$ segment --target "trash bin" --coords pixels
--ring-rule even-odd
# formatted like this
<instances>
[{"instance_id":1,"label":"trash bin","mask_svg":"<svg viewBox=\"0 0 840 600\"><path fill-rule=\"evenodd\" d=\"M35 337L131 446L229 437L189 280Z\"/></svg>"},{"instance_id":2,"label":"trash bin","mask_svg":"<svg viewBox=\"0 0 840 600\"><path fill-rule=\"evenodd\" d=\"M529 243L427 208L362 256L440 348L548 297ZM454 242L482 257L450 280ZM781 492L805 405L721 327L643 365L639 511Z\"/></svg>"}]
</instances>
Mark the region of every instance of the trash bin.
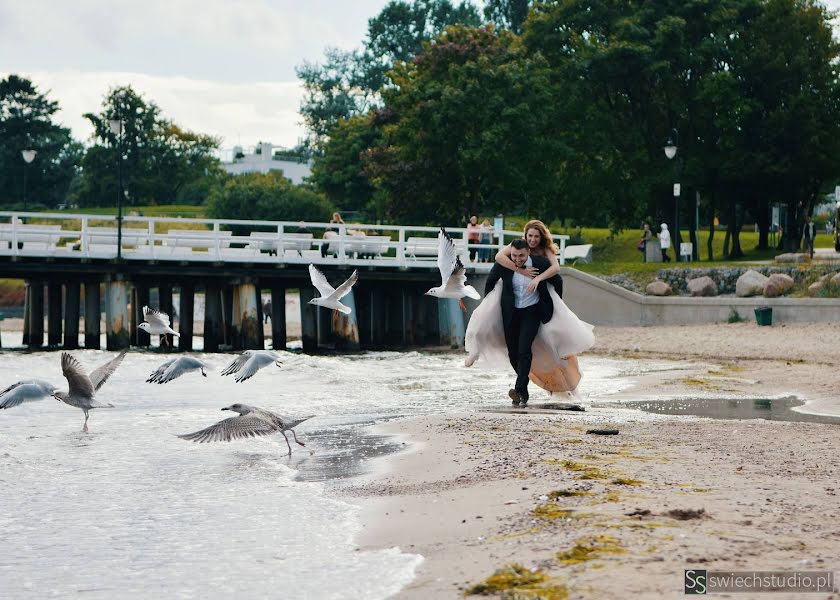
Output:
<instances>
[{"instance_id":1,"label":"trash bin","mask_svg":"<svg viewBox=\"0 0 840 600\"><path fill-rule=\"evenodd\" d=\"M757 324L760 326L772 326L772 307L765 306L763 307L759 307L754 309Z\"/></svg>"}]
</instances>

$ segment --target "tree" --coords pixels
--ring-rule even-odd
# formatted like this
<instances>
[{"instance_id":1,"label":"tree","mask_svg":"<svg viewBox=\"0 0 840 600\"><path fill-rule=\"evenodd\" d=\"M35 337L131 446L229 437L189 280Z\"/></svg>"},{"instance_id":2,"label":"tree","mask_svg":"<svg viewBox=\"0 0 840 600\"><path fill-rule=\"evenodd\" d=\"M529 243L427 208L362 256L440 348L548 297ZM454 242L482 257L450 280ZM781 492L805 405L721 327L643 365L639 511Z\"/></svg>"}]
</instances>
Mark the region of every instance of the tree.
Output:
<instances>
[{"instance_id":1,"label":"tree","mask_svg":"<svg viewBox=\"0 0 840 600\"><path fill-rule=\"evenodd\" d=\"M505 28L510 30L517 34L521 34L523 30L523 26L528 14L532 0L487 0L484 4L484 16L488 21L493 23L500 28Z\"/></svg>"},{"instance_id":2,"label":"tree","mask_svg":"<svg viewBox=\"0 0 840 600\"><path fill-rule=\"evenodd\" d=\"M65 200L70 184L77 172L82 153L82 145L72 139L68 129L55 124L52 120L58 109L58 103L49 99L28 79L13 74L0 81L0 203L17 205L23 202L24 175L26 179L26 194L31 206L37 204L53 207ZM20 153L27 148L38 151L35 160L27 166Z\"/></svg>"},{"instance_id":3,"label":"tree","mask_svg":"<svg viewBox=\"0 0 840 600\"><path fill-rule=\"evenodd\" d=\"M218 176L221 168L213 153L218 148L219 138L187 131L161 116L159 107L153 102L147 101L130 87L113 88L106 96L100 114L88 113L84 115L94 127L96 143L89 148L82 163L83 175L77 200L82 206L111 206L116 204L119 150L122 149L123 192L128 205L160 204L174 201L182 187L189 183L208 176ZM121 143L108 124L113 119L121 119L124 123Z\"/></svg>"},{"instance_id":4,"label":"tree","mask_svg":"<svg viewBox=\"0 0 840 600\"><path fill-rule=\"evenodd\" d=\"M552 205L556 164L564 155L555 135L557 124L551 121L553 99L548 79L547 63L540 56L526 57L513 34L506 32L496 33L491 26L477 29L456 26L448 29L410 63L399 63L392 74L395 85L382 92L391 122L383 125L384 143L366 153L367 172L377 187L385 193L388 216L397 220L419 222L461 222L466 214L503 209L509 212L516 209L542 213Z\"/></svg>"},{"instance_id":5,"label":"tree","mask_svg":"<svg viewBox=\"0 0 840 600\"><path fill-rule=\"evenodd\" d=\"M267 174L257 173L248 173L228 178L224 185L214 191L208 203L208 213L210 218L223 219L302 221L327 222L334 208L322 195L291 184L280 171L271 171Z\"/></svg>"}]
</instances>

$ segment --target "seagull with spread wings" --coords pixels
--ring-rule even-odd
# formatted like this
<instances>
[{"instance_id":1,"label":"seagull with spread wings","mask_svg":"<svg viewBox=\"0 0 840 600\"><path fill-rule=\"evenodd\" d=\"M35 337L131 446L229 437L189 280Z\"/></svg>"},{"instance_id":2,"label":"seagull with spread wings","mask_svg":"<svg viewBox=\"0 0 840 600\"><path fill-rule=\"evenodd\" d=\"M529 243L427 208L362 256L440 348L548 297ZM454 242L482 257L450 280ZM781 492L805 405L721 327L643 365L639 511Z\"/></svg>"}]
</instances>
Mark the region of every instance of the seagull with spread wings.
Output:
<instances>
[{"instance_id":1,"label":"seagull with spread wings","mask_svg":"<svg viewBox=\"0 0 840 600\"><path fill-rule=\"evenodd\" d=\"M338 311L344 314L351 314L351 308L341 303L340 300L349 293L358 279L358 272L356 269L347 280L336 288L331 286L322 272L313 265L309 265L309 271L311 280L313 285L322 296L310 300L309 303L326 308Z\"/></svg>"},{"instance_id":2,"label":"seagull with spread wings","mask_svg":"<svg viewBox=\"0 0 840 600\"><path fill-rule=\"evenodd\" d=\"M67 352L62 353L61 359L62 371L69 384L69 391L65 392L54 390L51 394L55 399L83 410L85 417L83 432L88 432L88 426L89 410L96 408L113 408L114 404L102 402L95 398L96 393L115 371L125 357L128 350L124 350L116 357L93 371L88 375L77 360Z\"/></svg>"},{"instance_id":3,"label":"seagull with spread wings","mask_svg":"<svg viewBox=\"0 0 840 600\"><path fill-rule=\"evenodd\" d=\"M16 382L0 392L0 409L8 409L26 402L36 401L51 397L57 387L49 382L38 379L29 379Z\"/></svg>"},{"instance_id":4,"label":"seagull with spread wings","mask_svg":"<svg viewBox=\"0 0 840 600\"><path fill-rule=\"evenodd\" d=\"M281 432L287 444L289 457L291 453L291 447L285 432L291 431L297 444L305 446L303 442L299 441L293 428L314 416L312 415L296 419L285 417L261 408L238 403L221 409L223 411L229 410L239 413L239 416L225 419L209 427L193 433L178 435L183 439L201 443L217 441L229 441L259 436L266 436Z\"/></svg>"},{"instance_id":5,"label":"seagull with spread wings","mask_svg":"<svg viewBox=\"0 0 840 600\"><path fill-rule=\"evenodd\" d=\"M154 309L148 306L143 307L144 322L139 324L138 328L152 335L161 335L170 334L176 336L180 335L170 327L171 320L169 315ZM165 346L167 338L162 337L160 342Z\"/></svg>"},{"instance_id":6,"label":"seagull with spread wings","mask_svg":"<svg viewBox=\"0 0 840 600\"><path fill-rule=\"evenodd\" d=\"M429 289L425 294L436 297L458 299L461 310L467 311L462 299L464 296L479 300L482 296L470 285L466 285L466 275L465 268L459 256L454 242L442 226L438 236L438 252L437 263L443 283L439 286Z\"/></svg>"},{"instance_id":7,"label":"seagull with spread wings","mask_svg":"<svg viewBox=\"0 0 840 600\"><path fill-rule=\"evenodd\" d=\"M235 381L238 383L248 379L255 375L258 370L273 363L278 367L281 367L280 356L273 352L265 350L247 350L242 353L220 373L224 376L236 373Z\"/></svg>"},{"instance_id":8,"label":"seagull with spread wings","mask_svg":"<svg viewBox=\"0 0 840 600\"><path fill-rule=\"evenodd\" d=\"M160 365L150 376L146 381L152 383L164 384L189 372L199 370L204 377L207 377L205 370L211 368L206 362L190 356L183 356L178 358L167 361Z\"/></svg>"}]
</instances>

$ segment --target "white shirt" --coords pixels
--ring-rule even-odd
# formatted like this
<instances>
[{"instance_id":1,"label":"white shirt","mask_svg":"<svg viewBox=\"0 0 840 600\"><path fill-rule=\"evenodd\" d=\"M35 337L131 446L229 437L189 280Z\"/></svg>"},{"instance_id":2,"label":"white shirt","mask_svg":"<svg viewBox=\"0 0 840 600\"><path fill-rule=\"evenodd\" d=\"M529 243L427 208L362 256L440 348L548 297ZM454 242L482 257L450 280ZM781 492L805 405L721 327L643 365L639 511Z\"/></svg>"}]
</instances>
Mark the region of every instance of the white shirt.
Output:
<instances>
[{"instance_id":1,"label":"white shirt","mask_svg":"<svg viewBox=\"0 0 840 600\"><path fill-rule=\"evenodd\" d=\"M519 309L528 307L538 303L539 299L539 291L528 292L526 288L532 281L531 277L514 272L512 279L512 284L515 300L515 308ZM532 261L530 257L526 261L524 267L532 267Z\"/></svg>"}]
</instances>

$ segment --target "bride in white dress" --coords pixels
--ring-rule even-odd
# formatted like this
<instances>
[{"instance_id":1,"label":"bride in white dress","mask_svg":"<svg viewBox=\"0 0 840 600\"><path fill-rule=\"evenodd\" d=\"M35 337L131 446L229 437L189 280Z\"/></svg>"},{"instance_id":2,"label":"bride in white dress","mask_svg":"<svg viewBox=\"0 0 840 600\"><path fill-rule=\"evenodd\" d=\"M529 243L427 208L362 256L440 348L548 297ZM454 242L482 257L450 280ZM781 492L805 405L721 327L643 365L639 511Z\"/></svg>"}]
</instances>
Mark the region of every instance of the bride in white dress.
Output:
<instances>
[{"instance_id":1,"label":"bride in white dress","mask_svg":"<svg viewBox=\"0 0 840 600\"><path fill-rule=\"evenodd\" d=\"M565 304L558 294L551 280L560 271L556 256L556 248L545 225L540 220L527 222L525 229L525 237L532 255L542 255L552 263L552 267L533 278L532 284L535 288L541 280L549 280L547 287L553 303L553 311L551 319L540 327L532 346L533 358L529 377L532 382L550 392L574 392L581 378L575 355L587 350L594 344L593 326L580 320ZM472 314L466 333L465 346L468 356L465 361L466 366L471 366L480 360L485 366L497 368L511 368L504 333L501 308L502 281L500 280ZM496 260L502 266L532 276L536 273L526 268L518 269L509 256L509 246L497 253Z\"/></svg>"}]
</instances>

